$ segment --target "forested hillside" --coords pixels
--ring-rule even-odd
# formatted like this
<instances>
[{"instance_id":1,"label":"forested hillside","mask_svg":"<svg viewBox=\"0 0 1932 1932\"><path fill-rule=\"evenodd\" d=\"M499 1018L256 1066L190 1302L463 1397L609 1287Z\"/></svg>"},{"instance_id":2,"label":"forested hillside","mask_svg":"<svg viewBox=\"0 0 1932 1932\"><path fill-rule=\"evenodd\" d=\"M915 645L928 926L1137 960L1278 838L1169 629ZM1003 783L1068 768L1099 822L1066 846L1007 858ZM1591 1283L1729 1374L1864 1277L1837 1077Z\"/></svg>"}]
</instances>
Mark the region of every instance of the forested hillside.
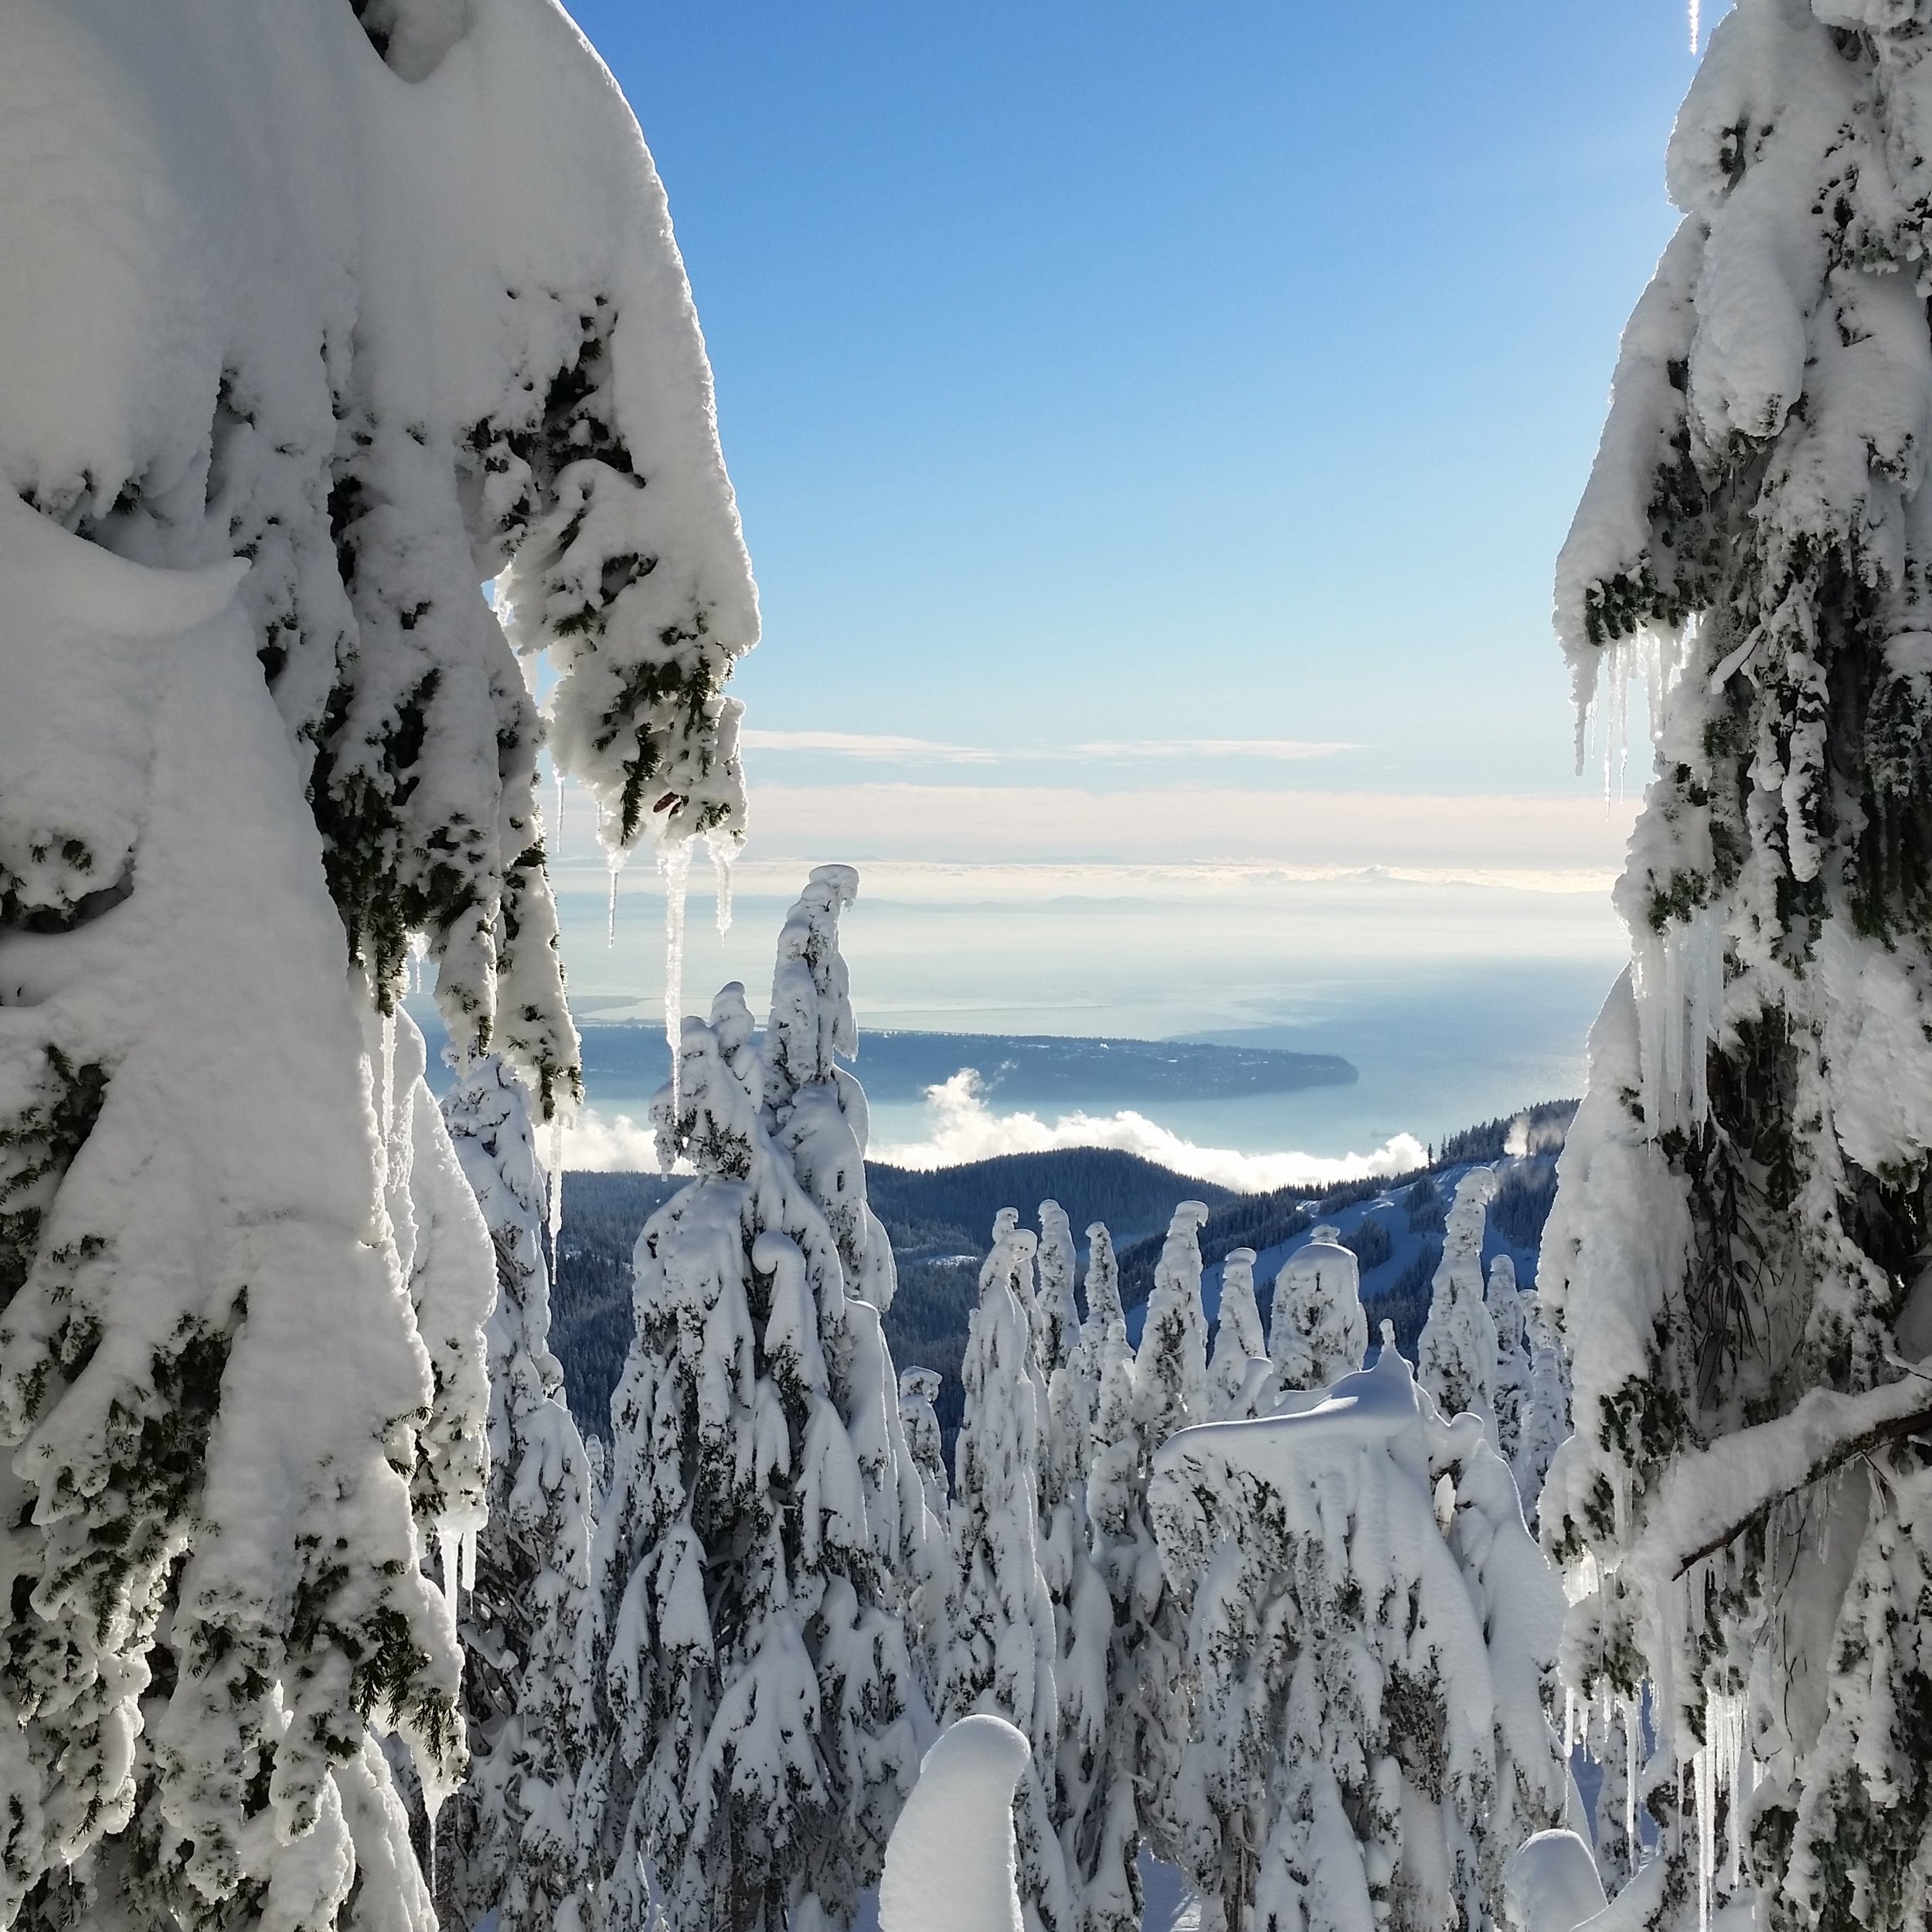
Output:
<instances>
[{"instance_id":1,"label":"forested hillside","mask_svg":"<svg viewBox=\"0 0 1932 1932\"><path fill-rule=\"evenodd\" d=\"M1318 1224L1334 1223L1361 1264L1362 1295L1373 1321L1393 1320L1400 1348L1412 1355L1430 1304L1431 1280L1441 1257L1444 1206L1458 1176L1474 1163L1503 1162L1484 1254L1511 1253L1524 1286L1534 1284L1537 1249L1555 1190L1555 1158L1576 1103L1559 1100L1474 1126L1448 1137L1436 1162L1411 1175L1352 1181L1317 1195L1300 1188L1243 1196L1114 1149L1080 1148L1008 1156L927 1172L866 1163L869 1197L892 1243L900 1285L883 1325L896 1362L935 1369L943 1378L935 1408L948 1446L961 1418L962 1358L994 1220L1002 1208L1057 1200L1070 1216L1083 1260L1087 1227L1104 1221L1119 1248L1123 1305L1136 1334L1174 1207L1193 1199L1210 1209L1199 1236L1209 1311L1218 1307L1220 1263L1238 1247L1256 1250L1257 1298L1265 1315L1276 1272ZM631 1339L630 1257L644 1220L682 1184L652 1175L572 1173L565 1176L553 1334L573 1413L587 1433L608 1433L608 1401Z\"/></svg>"}]
</instances>

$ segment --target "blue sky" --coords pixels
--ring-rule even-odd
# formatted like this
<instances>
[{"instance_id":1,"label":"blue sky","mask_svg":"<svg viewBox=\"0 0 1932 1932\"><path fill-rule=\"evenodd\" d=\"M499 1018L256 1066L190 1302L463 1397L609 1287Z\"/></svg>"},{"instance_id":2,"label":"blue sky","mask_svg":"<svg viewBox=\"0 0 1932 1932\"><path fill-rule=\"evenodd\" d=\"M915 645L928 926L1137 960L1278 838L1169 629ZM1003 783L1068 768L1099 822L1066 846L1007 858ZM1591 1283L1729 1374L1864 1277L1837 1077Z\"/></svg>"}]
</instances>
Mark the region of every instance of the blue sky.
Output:
<instances>
[{"instance_id":1,"label":"blue sky","mask_svg":"<svg viewBox=\"0 0 1932 1932\"><path fill-rule=\"evenodd\" d=\"M1566 972L1578 990L1543 1033L1566 1067L1624 943L1606 897L1631 814L1572 769L1570 696L1548 621L1551 568L1596 444L1620 329L1673 224L1662 187L1665 140L1693 67L1677 0L1485 0L1320 9L1287 0L580 0L574 11L634 105L665 181L716 372L723 435L761 588L766 640L743 668L753 813L739 930L720 945L695 908L689 1004L726 971L763 981L774 919L808 860L857 859L869 882L847 937L865 1018L1074 1032L1345 1022L1370 982L1383 1005L1454 980L1479 1005L1515 971ZM628 904L604 949L603 870L583 808L566 820L560 872L574 985L587 998L655 1005L662 986L658 919ZM656 896L648 867L631 867L626 898Z\"/></svg>"},{"instance_id":2,"label":"blue sky","mask_svg":"<svg viewBox=\"0 0 1932 1932\"><path fill-rule=\"evenodd\" d=\"M1357 791L1572 793L1566 691L1547 628L1550 566L1595 444L1619 328L1672 225L1662 185L1663 141L1691 69L1681 8L1654 0L1486 0L1330 11L1284 0L980 0L947 5L923 0L583 0L577 15L632 99L665 180L717 372L723 436L762 589L767 641L740 674L753 730L902 736L1004 754L992 769L936 753L886 765L787 750L754 752L754 777L784 784L900 774L964 784L1218 785ZM1143 751L1066 758L1052 748L1179 740L1349 745L1317 757L1216 750L1182 769Z\"/></svg>"}]
</instances>

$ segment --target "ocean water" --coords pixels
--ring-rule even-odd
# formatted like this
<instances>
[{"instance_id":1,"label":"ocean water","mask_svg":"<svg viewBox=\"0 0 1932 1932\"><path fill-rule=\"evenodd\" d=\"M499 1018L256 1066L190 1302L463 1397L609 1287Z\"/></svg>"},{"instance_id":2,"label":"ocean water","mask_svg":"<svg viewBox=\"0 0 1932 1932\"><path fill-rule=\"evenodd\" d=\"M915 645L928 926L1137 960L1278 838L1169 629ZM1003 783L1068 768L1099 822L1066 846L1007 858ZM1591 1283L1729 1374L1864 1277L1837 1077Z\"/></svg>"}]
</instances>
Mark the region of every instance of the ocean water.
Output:
<instances>
[{"instance_id":1,"label":"ocean water","mask_svg":"<svg viewBox=\"0 0 1932 1932\"><path fill-rule=\"evenodd\" d=\"M862 1035L871 1026L956 1031L1217 1039L1344 1055L1359 1071L1356 1083L1282 1095L1148 1104L1140 1109L1158 1128L1194 1145L1259 1155L1295 1151L1328 1158L1365 1155L1403 1134L1427 1144L1472 1122L1583 1090L1587 1030L1628 954L1605 889L1555 892L1360 875L1322 880L1164 879L1134 894L1026 893L1000 874L1001 896L944 893L926 879L915 893L866 894L845 916L842 937ZM581 1019L657 1018L663 1011L666 975L663 901L646 874L622 882L612 944L606 940L610 907L599 895L566 891L560 900L573 998ZM729 934L716 932L709 892L694 892L688 911L682 986L683 1010L702 1012L719 982L740 978L760 1009L786 900L760 890L740 897ZM932 1142L944 1111L914 1104L874 1104L873 1146L883 1153ZM648 1094L606 1087L588 1096L599 1117L641 1116ZM994 1151L1006 1118L995 1097L974 1116L971 1151ZM1121 1103L1073 1097L1053 1112L1114 1114Z\"/></svg>"}]
</instances>

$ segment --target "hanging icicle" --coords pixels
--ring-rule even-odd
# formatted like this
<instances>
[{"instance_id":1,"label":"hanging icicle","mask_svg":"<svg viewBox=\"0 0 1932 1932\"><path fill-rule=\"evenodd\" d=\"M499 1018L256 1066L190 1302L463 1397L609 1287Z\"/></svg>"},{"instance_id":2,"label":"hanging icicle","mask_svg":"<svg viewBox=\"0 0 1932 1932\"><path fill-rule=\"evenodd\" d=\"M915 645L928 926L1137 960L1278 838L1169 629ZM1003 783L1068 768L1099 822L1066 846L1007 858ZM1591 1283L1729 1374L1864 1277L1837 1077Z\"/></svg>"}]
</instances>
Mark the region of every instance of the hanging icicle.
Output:
<instances>
[{"instance_id":1,"label":"hanging icicle","mask_svg":"<svg viewBox=\"0 0 1932 1932\"><path fill-rule=\"evenodd\" d=\"M716 929L721 937L729 934L733 919L733 867L737 846L728 835L710 835L708 841L714 872Z\"/></svg>"},{"instance_id":2,"label":"hanging icicle","mask_svg":"<svg viewBox=\"0 0 1932 1932\"><path fill-rule=\"evenodd\" d=\"M692 860L691 841L686 839L658 849L658 863L665 883L665 971L664 992L664 1025L671 1063L670 1099L674 1119L679 1104L679 1053L683 1003L682 988L684 963L687 893Z\"/></svg>"}]
</instances>

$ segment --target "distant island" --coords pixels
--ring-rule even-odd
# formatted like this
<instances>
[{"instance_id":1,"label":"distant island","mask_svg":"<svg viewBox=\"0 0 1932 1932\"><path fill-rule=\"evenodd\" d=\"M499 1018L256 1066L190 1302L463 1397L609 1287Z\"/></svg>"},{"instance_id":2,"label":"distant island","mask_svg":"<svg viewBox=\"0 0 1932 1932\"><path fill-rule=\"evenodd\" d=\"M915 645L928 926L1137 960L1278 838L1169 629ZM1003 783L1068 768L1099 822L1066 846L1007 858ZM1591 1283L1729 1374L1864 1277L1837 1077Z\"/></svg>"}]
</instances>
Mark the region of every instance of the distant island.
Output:
<instances>
[{"instance_id":1,"label":"distant island","mask_svg":"<svg viewBox=\"0 0 1932 1932\"><path fill-rule=\"evenodd\" d=\"M988 1095L1008 1104L1133 1103L1176 1099L1209 1100L1284 1093L1355 1082L1358 1070L1340 1056L1202 1042L880 1030L864 1030L856 1070L873 1102L917 1102L929 1088L970 1067L979 1073ZM668 1057L662 1028L651 1021L583 1026L583 1068L589 1089L632 1092L653 1088L668 1077Z\"/></svg>"}]
</instances>

